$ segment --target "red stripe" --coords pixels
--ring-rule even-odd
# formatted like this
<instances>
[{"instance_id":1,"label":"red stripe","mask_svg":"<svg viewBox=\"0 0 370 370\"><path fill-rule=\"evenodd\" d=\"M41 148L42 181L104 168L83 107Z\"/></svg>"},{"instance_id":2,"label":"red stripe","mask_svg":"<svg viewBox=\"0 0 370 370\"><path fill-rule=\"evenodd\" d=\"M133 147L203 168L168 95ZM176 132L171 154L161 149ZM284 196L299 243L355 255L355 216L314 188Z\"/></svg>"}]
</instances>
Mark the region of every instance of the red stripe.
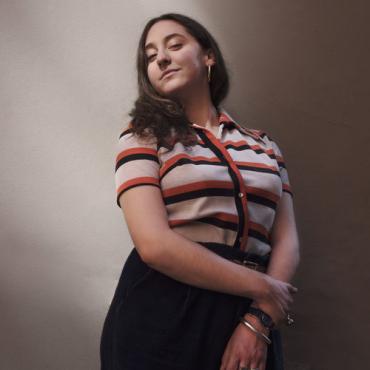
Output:
<instances>
[{"instance_id":1,"label":"red stripe","mask_svg":"<svg viewBox=\"0 0 370 370\"><path fill-rule=\"evenodd\" d=\"M174 165L177 162L183 158L186 158L190 160L190 165L192 161L193 162L204 160L211 163L220 163L219 159L216 157L209 158L204 156L189 156L188 154L182 153L169 158L167 161L163 162L163 163L160 169L160 176L167 171L167 169Z\"/></svg>"},{"instance_id":2,"label":"red stripe","mask_svg":"<svg viewBox=\"0 0 370 370\"><path fill-rule=\"evenodd\" d=\"M283 190L286 190L292 192L292 188L289 184L283 183Z\"/></svg>"},{"instance_id":3,"label":"red stripe","mask_svg":"<svg viewBox=\"0 0 370 370\"><path fill-rule=\"evenodd\" d=\"M280 197L276 194L266 190L254 187L247 186L246 188L248 193L249 193L266 198L276 203L277 202L279 201Z\"/></svg>"},{"instance_id":4,"label":"red stripe","mask_svg":"<svg viewBox=\"0 0 370 370\"><path fill-rule=\"evenodd\" d=\"M278 169L276 167L267 165L263 163L253 162L235 161L236 164L241 165L245 165L260 168L264 168L272 170L278 172Z\"/></svg>"},{"instance_id":5,"label":"red stripe","mask_svg":"<svg viewBox=\"0 0 370 370\"><path fill-rule=\"evenodd\" d=\"M138 147L134 148L128 149L122 151L118 154L116 158L116 162L117 162L124 157L129 155L138 154L148 154L152 155L157 156L157 152L155 149L142 147Z\"/></svg>"},{"instance_id":6,"label":"red stripe","mask_svg":"<svg viewBox=\"0 0 370 370\"><path fill-rule=\"evenodd\" d=\"M123 183L119 186L117 190L117 194L124 190L125 189L134 185L145 183L156 184L154 185L159 185L159 181L157 178L149 177L136 177L136 178L129 180Z\"/></svg>"},{"instance_id":7,"label":"red stripe","mask_svg":"<svg viewBox=\"0 0 370 370\"><path fill-rule=\"evenodd\" d=\"M267 229L262 225L258 223L250 221L249 225L251 229L252 229L258 232L263 235L268 239L269 239L269 233Z\"/></svg>"},{"instance_id":8,"label":"red stripe","mask_svg":"<svg viewBox=\"0 0 370 370\"><path fill-rule=\"evenodd\" d=\"M218 213L212 214L210 217L226 222L235 223L235 225L238 221L238 217L239 216L222 212ZM198 220L196 219L176 219L172 220L169 220L169 225L172 226L178 226L189 223L190 222L195 222ZM201 218L206 217L208 216L202 216L204 217L199 217ZM213 226L217 227L216 225Z\"/></svg>"}]
</instances>

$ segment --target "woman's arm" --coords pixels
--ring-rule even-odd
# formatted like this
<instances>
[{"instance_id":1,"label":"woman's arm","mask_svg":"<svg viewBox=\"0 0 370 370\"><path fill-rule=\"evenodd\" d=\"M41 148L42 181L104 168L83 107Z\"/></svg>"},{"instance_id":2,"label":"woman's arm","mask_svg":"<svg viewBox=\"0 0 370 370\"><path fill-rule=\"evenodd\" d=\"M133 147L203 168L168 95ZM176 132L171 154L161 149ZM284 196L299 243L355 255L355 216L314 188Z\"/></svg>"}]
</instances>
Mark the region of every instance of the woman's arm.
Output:
<instances>
[{"instance_id":1,"label":"woman's arm","mask_svg":"<svg viewBox=\"0 0 370 370\"><path fill-rule=\"evenodd\" d=\"M271 246L272 244L271 259L267 271L268 274L273 277L287 282L291 280L294 275L300 259L299 246L299 240L297 231L295 218L292 197L289 193L284 192L277 208L277 212L271 235Z\"/></svg>"},{"instance_id":2,"label":"woman's arm","mask_svg":"<svg viewBox=\"0 0 370 370\"><path fill-rule=\"evenodd\" d=\"M169 227L167 214L160 189L153 186L138 186L125 191L120 197L120 203L132 239L142 259L151 267L175 279L188 284L203 288L251 298L259 302L266 301L273 296L274 303L286 304L291 298L291 292L296 289L289 284L272 279L264 274L234 263L220 256L197 243L190 240L175 232Z\"/></svg>"},{"instance_id":3,"label":"woman's arm","mask_svg":"<svg viewBox=\"0 0 370 370\"><path fill-rule=\"evenodd\" d=\"M294 275L300 261L299 240L296 225L292 196L288 192L284 192L278 205L271 237L272 250L269 265L266 273L272 277L286 282L290 282ZM271 315L275 323L279 323L283 318L279 312L278 308L272 304L267 302L262 305L253 301L252 306L258 307Z\"/></svg>"}]
</instances>

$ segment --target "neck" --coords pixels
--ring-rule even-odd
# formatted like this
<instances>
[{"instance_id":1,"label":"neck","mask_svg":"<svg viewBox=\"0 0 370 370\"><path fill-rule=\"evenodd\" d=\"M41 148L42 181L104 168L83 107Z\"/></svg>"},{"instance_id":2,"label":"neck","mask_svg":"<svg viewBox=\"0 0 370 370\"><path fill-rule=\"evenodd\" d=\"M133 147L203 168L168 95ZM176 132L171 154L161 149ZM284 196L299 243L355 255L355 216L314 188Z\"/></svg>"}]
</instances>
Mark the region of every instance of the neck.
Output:
<instances>
[{"instance_id":1,"label":"neck","mask_svg":"<svg viewBox=\"0 0 370 370\"><path fill-rule=\"evenodd\" d=\"M191 122L204 127L211 127L218 126L218 114L216 109L212 103L209 93L207 94L196 94L191 96L191 98L186 101L182 101L186 115L190 122Z\"/></svg>"}]
</instances>

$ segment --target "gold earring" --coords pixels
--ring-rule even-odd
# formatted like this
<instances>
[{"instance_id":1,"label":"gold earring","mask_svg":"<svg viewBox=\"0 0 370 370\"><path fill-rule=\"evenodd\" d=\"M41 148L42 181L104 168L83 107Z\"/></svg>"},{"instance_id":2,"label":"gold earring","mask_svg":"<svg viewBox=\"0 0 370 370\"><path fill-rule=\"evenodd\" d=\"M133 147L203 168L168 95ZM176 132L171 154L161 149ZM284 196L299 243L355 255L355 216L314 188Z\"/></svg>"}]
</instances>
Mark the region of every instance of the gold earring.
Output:
<instances>
[{"instance_id":1,"label":"gold earring","mask_svg":"<svg viewBox=\"0 0 370 370\"><path fill-rule=\"evenodd\" d=\"M211 65L208 65L208 82L212 81L211 80Z\"/></svg>"}]
</instances>

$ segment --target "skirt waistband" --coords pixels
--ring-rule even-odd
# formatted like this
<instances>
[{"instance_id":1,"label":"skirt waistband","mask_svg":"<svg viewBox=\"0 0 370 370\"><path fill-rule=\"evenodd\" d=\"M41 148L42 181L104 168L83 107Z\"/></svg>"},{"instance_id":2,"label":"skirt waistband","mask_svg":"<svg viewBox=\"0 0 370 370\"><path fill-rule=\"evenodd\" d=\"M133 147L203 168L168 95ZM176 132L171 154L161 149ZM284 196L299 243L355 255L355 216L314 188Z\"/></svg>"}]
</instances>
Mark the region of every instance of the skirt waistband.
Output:
<instances>
[{"instance_id":1,"label":"skirt waistband","mask_svg":"<svg viewBox=\"0 0 370 370\"><path fill-rule=\"evenodd\" d=\"M242 251L242 250L234 248L222 243L197 241L200 244L216 253L221 256L225 258L244 265L247 267L258 270L265 271L268 265L270 257L270 252L266 255L262 256L254 253Z\"/></svg>"}]
</instances>

